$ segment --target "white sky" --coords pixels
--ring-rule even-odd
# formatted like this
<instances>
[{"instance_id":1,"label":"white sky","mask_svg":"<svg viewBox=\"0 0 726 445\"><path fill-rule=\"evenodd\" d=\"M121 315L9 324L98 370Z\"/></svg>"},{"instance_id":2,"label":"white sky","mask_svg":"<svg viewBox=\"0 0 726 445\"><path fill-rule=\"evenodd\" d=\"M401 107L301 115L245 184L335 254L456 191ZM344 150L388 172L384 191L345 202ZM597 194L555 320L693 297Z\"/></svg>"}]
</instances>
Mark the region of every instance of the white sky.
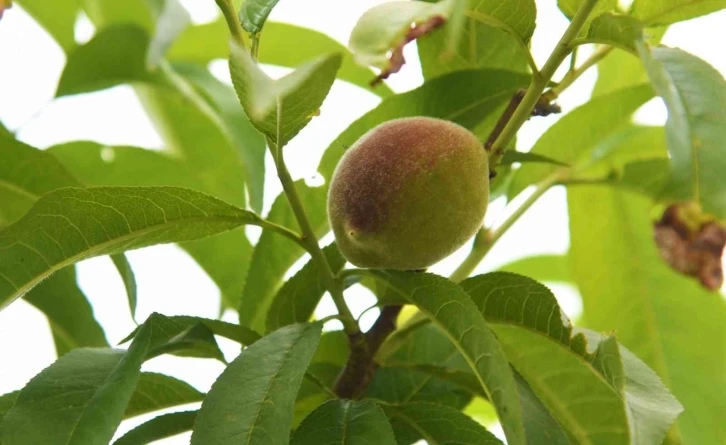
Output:
<instances>
[{"instance_id":1,"label":"white sky","mask_svg":"<svg viewBox=\"0 0 726 445\"><path fill-rule=\"evenodd\" d=\"M51 101L65 61L62 51L52 40L17 4L0 20L0 121L17 133L21 140L41 148L72 140L93 140L111 145L133 145L158 149L162 142L130 88L124 87ZM129 254L139 287L138 319L142 320L155 311L170 315L185 314L214 318L219 311L219 293L214 284L190 258L175 246L165 245L134 251ZM0 394L20 388L34 375L56 359L52 338L43 315L21 299L0 313ZM540 253L563 253L568 248L567 217L564 190L556 189L550 191L503 237L477 271L484 272L517 258ZM378 104L379 98L348 84L336 82L318 117L286 148L286 157L294 178L310 178L325 147L353 120ZM84 261L79 267L79 282L91 301L97 318L106 330L108 340L114 345L133 329L121 281L107 257ZM282 0L270 16L272 20L288 22L317 29L345 44L357 17L382 0L308 0L304 2ZM664 44L680 47L708 61L726 74L726 54L723 50L725 11L689 22L672 26L664 38ZM219 363L209 360L160 357L145 364L143 370L162 372L184 379L205 392L223 368ZM533 40L532 50L539 65L543 64L568 22L552 1L538 1L538 27ZM406 48L407 65L388 84L397 91L405 91L420 86L422 79L414 44ZM564 110L570 110L586 98L596 78L594 69L561 96L559 102ZM553 117L532 119L519 134L519 147L527 149L558 117ZM213 0L182 0L197 22L210 21L218 15ZM581 312L578 295L566 286L552 286L566 312L573 318ZM656 101L647 105L638 116L648 123L662 123L665 117L663 107ZM364 292L356 291L347 296L356 314L375 301ZM466 253L464 249L433 268L435 272L446 274L453 270ZM266 202L267 208L280 189L273 175L268 175ZM87 22L80 22L77 31L78 41L86 41L94 31ZM124 422L120 432L124 432L155 415L146 415ZM489 222L502 218L501 206L494 203L486 216ZM188 444L189 434L157 442L167 445ZM230 360L238 353L234 345L221 339L221 345ZM212 63L213 73L227 79L225 62ZM327 299L316 312L321 316L335 311ZM368 327L378 312L372 310L362 320ZM269 68L273 76L285 73L283 69Z\"/></svg>"}]
</instances>

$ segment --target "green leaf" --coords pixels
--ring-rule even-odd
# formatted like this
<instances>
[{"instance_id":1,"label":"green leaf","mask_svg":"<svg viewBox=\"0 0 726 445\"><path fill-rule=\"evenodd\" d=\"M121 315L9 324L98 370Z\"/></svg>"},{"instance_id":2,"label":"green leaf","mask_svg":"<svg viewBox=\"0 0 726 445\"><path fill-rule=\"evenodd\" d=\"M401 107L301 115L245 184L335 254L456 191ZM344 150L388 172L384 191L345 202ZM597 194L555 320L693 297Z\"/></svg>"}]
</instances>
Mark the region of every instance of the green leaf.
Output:
<instances>
[{"instance_id":1,"label":"green leaf","mask_svg":"<svg viewBox=\"0 0 726 445\"><path fill-rule=\"evenodd\" d=\"M634 0L632 8L632 14L637 18L649 24L660 25L669 24L690 19L704 15L726 8L726 1L720 0Z\"/></svg>"},{"instance_id":2,"label":"green leaf","mask_svg":"<svg viewBox=\"0 0 726 445\"><path fill-rule=\"evenodd\" d=\"M666 129L668 150L671 163L671 177L663 194L673 200L692 200L698 203L704 211L722 219L726 218L726 185L721 174L726 166L723 144L726 139L726 81L720 73L704 61L681 50L662 47L650 49L640 42L639 51L654 87L665 103L669 113Z\"/></svg>"},{"instance_id":3,"label":"green leaf","mask_svg":"<svg viewBox=\"0 0 726 445\"><path fill-rule=\"evenodd\" d=\"M243 345L250 345L260 339L260 336L254 332L242 326L218 320L189 316L166 316L156 313L154 313L155 323L163 328L157 329L164 333L164 337L159 337L161 340L155 340L155 344L163 344L168 342L170 338L178 337L179 334L197 326L202 325L214 334L239 343ZM132 339L138 332L139 328L137 328L119 343L122 344Z\"/></svg>"},{"instance_id":4,"label":"green leaf","mask_svg":"<svg viewBox=\"0 0 726 445\"><path fill-rule=\"evenodd\" d=\"M77 349L68 353L36 376L22 389L14 406L3 419L0 425L0 437L5 445L50 444L106 445L110 442L132 395L140 374L140 368L150 344L152 332L150 325L145 325L127 351L108 349Z\"/></svg>"},{"instance_id":5,"label":"green leaf","mask_svg":"<svg viewBox=\"0 0 726 445\"><path fill-rule=\"evenodd\" d=\"M438 27L431 24L438 20L440 24L447 23L447 30L453 24L449 22L456 13L460 0L443 0L436 3L429 3L421 1L408 2L402 1L387 2L376 6L366 11L359 19L352 31L350 36L349 47L357 63L363 66L372 66L384 71L391 69L395 63L390 53L399 50L409 41L412 26L431 26Z\"/></svg>"},{"instance_id":6,"label":"green leaf","mask_svg":"<svg viewBox=\"0 0 726 445\"><path fill-rule=\"evenodd\" d=\"M199 402L203 400L204 394L198 391L186 382L177 379L163 374L144 372L140 376L134 392L128 403L124 414L124 418L129 418L159 410L189 403Z\"/></svg>"},{"instance_id":7,"label":"green leaf","mask_svg":"<svg viewBox=\"0 0 726 445\"><path fill-rule=\"evenodd\" d=\"M619 340L636 354L658 374L686 408L678 423L682 443L722 443L726 438L726 427L716 419L726 417L726 384L723 377L726 372L726 334L722 328L726 314L726 304L720 295L708 293L694 281L671 270L661 258L652 239L652 224L649 217L653 202L642 196L611 188L581 186L568 190L573 276L581 292L588 326L599 331L617 330ZM671 433L671 439L678 439L679 433ZM694 370L699 378L694 380Z\"/></svg>"},{"instance_id":8,"label":"green leaf","mask_svg":"<svg viewBox=\"0 0 726 445\"><path fill-rule=\"evenodd\" d=\"M81 7L82 0L61 0L50 2L43 0L15 0L20 6L32 16L35 21L42 26L61 47L68 54L76 45L74 32L77 17Z\"/></svg>"},{"instance_id":9,"label":"green leaf","mask_svg":"<svg viewBox=\"0 0 726 445\"><path fill-rule=\"evenodd\" d=\"M258 216L198 192L172 187L100 187L86 189L68 188L60 189L43 196L25 216L0 232L0 304L4 306L20 297L54 272L66 266L91 257L117 253L150 245L195 239L229 230L245 224L254 224L261 221Z\"/></svg>"},{"instance_id":10,"label":"green leaf","mask_svg":"<svg viewBox=\"0 0 726 445\"><path fill-rule=\"evenodd\" d=\"M146 65L150 68L155 68L162 61L165 56L166 52L172 44L179 36L191 23L191 17L187 11L178 0L163 0L161 7L157 14L155 31L151 39L146 56Z\"/></svg>"},{"instance_id":11,"label":"green leaf","mask_svg":"<svg viewBox=\"0 0 726 445\"><path fill-rule=\"evenodd\" d=\"M340 53L320 57L299 67L293 72L277 80L271 79L260 69L246 50L235 43L230 43L230 72L234 86L243 108L254 126L280 149L300 131L315 115L331 87L342 60Z\"/></svg>"},{"instance_id":12,"label":"green leaf","mask_svg":"<svg viewBox=\"0 0 726 445\"><path fill-rule=\"evenodd\" d=\"M332 400L322 405L307 417L296 431L290 443L292 445L317 445L325 443L338 443L352 445L367 445L371 444L390 445L397 445L389 423L383 411L373 403L348 400Z\"/></svg>"},{"instance_id":13,"label":"green leaf","mask_svg":"<svg viewBox=\"0 0 726 445\"><path fill-rule=\"evenodd\" d=\"M245 182L248 190L250 207L256 211L261 212L263 202L265 175L265 164L266 144L262 135L254 128L241 107L232 88L218 81L207 69L191 64L178 64L174 67L182 76L194 85L207 100L217 113L223 128L239 156L239 163L232 168L228 166L225 170L234 170L238 175L238 168L244 169Z\"/></svg>"},{"instance_id":14,"label":"green leaf","mask_svg":"<svg viewBox=\"0 0 726 445\"><path fill-rule=\"evenodd\" d=\"M525 152L519 152L515 150L507 150L501 160L499 165L509 165L515 163L544 163L562 166L567 166L569 165L546 156L535 153Z\"/></svg>"},{"instance_id":15,"label":"green leaf","mask_svg":"<svg viewBox=\"0 0 726 445\"><path fill-rule=\"evenodd\" d=\"M525 436L520 403L513 375L506 358L494 335L489 328L467 294L456 285L443 278L428 274L387 271L371 271L370 274L388 284L405 300L415 305L446 333L470 366L495 408L510 444L525 443Z\"/></svg>"},{"instance_id":16,"label":"green leaf","mask_svg":"<svg viewBox=\"0 0 726 445\"><path fill-rule=\"evenodd\" d=\"M531 153L550 157L573 166L575 173L582 162L589 161L598 143L628 123L633 113L653 96L652 89L646 85L616 91L611 94L594 99L572 111L556 122L536 143L532 149ZM509 190L509 198L514 197L528 186L544 179L555 172L560 167L541 163L528 163L522 165L515 175ZM582 122L589 122L584 126Z\"/></svg>"},{"instance_id":17,"label":"green leaf","mask_svg":"<svg viewBox=\"0 0 726 445\"><path fill-rule=\"evenodd\" d=\"M135 25L124 24L102 29L87 43L80 46L70 53L56 92L57 97L94 91L111 87L122 83L139 82L154 82L157 78L146 69L146 55L149 45L149 37L145 30Z\"/></svg>"},{"instance_id":18,"label":"green leaf","mask_svg":"<svg viewBox=\"0 0 726 445\"><path fill-rule=\"evenodd\" d=\"M386 86L381 84L373 88L368 84L374 76L373 72L357 65L347 48L326 35L317 31L284 23L266 22L264 37L261 41L257 59L262 63L288 67L296 67L308 61L330 53L341 53L343 58L341 66L337 74L338 78L356 85L382 97L388 97L394 93ZM205 65L216 59L227 58L229 51L228 39L229 33L225 20L221 18L214 22L190 27L175 41L168 53L168 58L173 61L184 62L192 62L199 65ZM290 52L287 48L286 43L295 41L307 43Z\"/></svg>"},{"instance_id":19,"label":"green leaf","mask_svg":"<svg viewBox=\"0 0 726 445\"><path fill-rule=\"evenodd\" d=\"M579 443L661 443L668 429L682 409L680 405L655 376L645 365L628 363L626 369L620 355L620 350L614 337L594 337L589 346L597 348L587 350L585 337L581 334L572 337L572 326L547 288L528 278L506 273L492 273L465 280L461 285L468 292L498 336L510 360L553 414ZM651 399L643 399L642 388L648 386L651 390ZM653 400L661 402L657 409L651 409ZM601 416L603 412L611 413L606 420ZM625 380L631 385L626 387Z\"/></svg>"},{"instance_id":20,"label":"green leaf","mask_svg":"<svg viewBox=\"0 0 726 445\"><path fill-rule=\"evenodd\" d=\"M595 43L609 45L621 48L634 54L638 54L635 46L635 42L643 37L643 32L644 26L642 22L630 16L605 13L596 17L590 25L585 37L575 39L571 44L576 44Z\"/></svg>"},{"instance_id":21,"label":"green leaf","mask_svg":"<svg viewBox=\"0 0 726 445\"><path fill-rule=\"evenodd\" d=\"M150 35L155 29L156 18L160 10L160 2L165 0L127 0L121 3L113 0L83 0L84 9L93 25L98 29L126 24L132 24L143 29Z\"/></svg>"},{"instance_id":22,"label":"green leaf","mask_svg":"<svg viewBox=\"0 0 726 445\"><path fill-rule=\"evenodd\" d=\"M198 411L186 411L167 414L156 417L138 426L130 431L113 443L113 445L145 445L192 430Z\"/></svg>"},{"instance_id":23,"label":"green leaf","mask_svg":"<svg viewBox=\"0 0 726 445\"><path fill-rule=\"evenodd\" d=\"M46 152L38 150L14 139L10 136L0 135L0 157L3 161L0 165L0 228L16 220L26 213L40 196L52 190L63 187L80 185L73 175L55 158Z\"/></svg>"},{"instance_id":24,"label":"green leaf","mask_svg":"<svg viewBox=\"0 0 726 445\"><path fill-rule=\"evenodd\" d=\"M57 356L62 356L73 349L80 347L97 347L108 346L103 329L93 316L93 311L84 294L77 285L75 267L70 266L63 268L29 292L24 298L46 315L53 335Z\"/></svg>"},{"instance_id":25,"label":"green leaf","mask_svg":"<svg viewBox=\"0 0 726 445\"><path fill-rule=\"evenodd\" d=\"M480 2L476 6L471 2L462 26L461 38L454 48L450 48L449 35L443 32L435 32L417 39L417 45L423 73L425 79L429 79L460 70L485 68L509 70L517 72L528 72L528 57L529 49L523 41L486 20L478 20L490 5Z\"/></svg>"},{"instance_id":26,"label":"green leaf","mask_svg":"<svg viewBox=\"0 0 726 445\"><path fill-rule=\"evenodd\" d=\"M7 413L12 408L16 401L20 391L14 391L9 393L3 394L0 398L0 425L2 420Z\"/></svg>"},{"instance_id":27,"label":"green leaf","mask_svg":"<svg viewBox=\"0 0 726 445\"><path fill-rule=\"evenodd\" d=\"M269 15L278 2L280 0L244 0L244 1L240 10L239 16L242 27L250 34L259 34L261 31Z\"/></svg>"},{"instance_id":28,"label":"green leaf","mask_svg":"<svg viewBox=\"0 0 726 445\"><path fill-rule=\"evenodd\" d=\"M266 325L267 331L275 330L285 325L308 321L327 289L316 262L311 259L300 271L283 284L275 296L267 313L267 321ZM337 274L343 267L346 261L334 243L323 249L333 272Z\"/></svg>"},{"instance_id":29,"label":"green leaf","mask_svg":"<svg viewBox=\"0 0 726 445\"><path fill-rule=\"evenodd\" d=\"M502 445L501 441L479 424L459 411L444 405L439 405L432 403L419 402L400 405L384 405L383 409L392 421L398 420L412 431L402 437L396 436L400 445L409 443L404 438L410 435L414 432L420 434L430 445L443 444L466 444L489 445Z\"/></svg>"},{"instance_id":30,"label":"green leaf","mask_svg":"<svg viewBox=\"0 0 726 445\"><path fill-rule=\"evenodd\" d=\"M529 76L501 70L471 70L452 73L432 80L417 89L386 99L382 103L350 125L327 149L318 168L323 177L330 180L335 167L347 148L369 130L379 124L395 118L413 116L431 116L453 121L471 130L482 139L486 138L501 114L502 109L510 100L517 90L526 86L530 80Z\"/></svg>"},{"instance_id":31,"label":"green leaf","mask_svg":"<svg viewBox=\"0 0 726 445\"><path fill-rule=\"evenodd\" d=\"M307 367L316 349L321 332L321 323L290 325L268 335L244 350L226 369L213 385L201 407L195 423L191 443L193 445L213 443L217 445L237 444L241 440L250 445L288 445L294 401Z\"/></svg>"},{"instance_id":32,"label":"green leaf","mask_svg":"<svg viewBox=\"0 0 726 445\"><path fill-rule=\"evenodd\" d=\"M264 332L268 313L286 272L305 252L300 246L270 231L264 231L254 249L245 286L239 304L240 324L248 327L260 333ZM312 188L305 185L303 181L298 181L294 184L310 220L311 225L319 237L327 231L326 201L326 191L323 187ZM280 194L274 201L267 219L284 227L297 228L297 222L284 194Z\"/></svg>"},{"instance_id":33,"label":"green leaf","mask_svg":"<svg viewBox=\"0 0 726 445\"><path fill-rule=\"evenodd\" d=\"M524 258L505 264L499 268L500 271L513 273L526 276L534 279L538 281L567 282L572 281L568 257L566 255L550 254L543 254Z\"/></svg>"},{"instance_id":34,"label":"green leaf","mask_svg":"<svg viewBox=\"0 0 726 445\"><path fill-rule=\"evenodd\" d=\"M122 254L110 255L113 262L122 279L126 291L132 318L135 320L137 303L137 287L134 273L128 260L125 255Z\"/></svg>"},{"instance_id":35,"label":"green leaf","mask_svg":"<svg viewBox=\"0 0 726 445\"><path fill-rule=\"evenodd\" d=\"M618 6L618 0L599 0L592 11L587 18L579 34L580 37L587 35L591 24L595 19L604 13L614 11ZM580 8L585 2L585 0L557 0L557 4L559 8L565 15L568 19L572 20L572 19Z\"/></svg>"},{"instance_id":36,"label":"green leaf","mask_svg":"<svg viewBox=\"0 0 726 445\"><path fill-rule=\"evenodd\" d=\"M52 147L48 150L85 183L96 186L180 186L205 192L240 206L244 206L245 199L242 184L236 183L233 187L226 178L232 174L215 175L205 173L203 168L165 153L132 147L106 147L90 142L75 142ZM225 306L235 308L244 285L244 280L252 252L252 247L244 232L244 227L197 241L184 242L180 245L194 258L220 288ZM199 132L196 136L204 138L204 133Z\"/></svg>"}]
</instances>

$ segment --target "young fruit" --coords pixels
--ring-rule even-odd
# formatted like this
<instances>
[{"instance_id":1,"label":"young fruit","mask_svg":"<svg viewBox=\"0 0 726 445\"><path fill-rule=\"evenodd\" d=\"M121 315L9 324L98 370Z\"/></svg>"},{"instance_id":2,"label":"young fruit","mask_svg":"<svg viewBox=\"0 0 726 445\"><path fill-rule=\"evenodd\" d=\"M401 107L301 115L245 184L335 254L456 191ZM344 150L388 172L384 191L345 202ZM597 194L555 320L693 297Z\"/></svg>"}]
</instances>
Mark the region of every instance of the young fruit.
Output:
<instances>
[{"instance_id":1,"label":"young fruit","mask_svg":"<svg viewBox=\"0 0 726 445\"><path fill-rule=\"evenodd\" d=\"M360 267L411 270L425 268L443 259L465 243L481 226L488 205L489 186L488 157L480 141L468 130L452 122L426 117L413 117L393 120L377 126L362 137L343 156L333 175L328 196L328 213L339 249L352 264Z\"/></svg>"}]
</instances>

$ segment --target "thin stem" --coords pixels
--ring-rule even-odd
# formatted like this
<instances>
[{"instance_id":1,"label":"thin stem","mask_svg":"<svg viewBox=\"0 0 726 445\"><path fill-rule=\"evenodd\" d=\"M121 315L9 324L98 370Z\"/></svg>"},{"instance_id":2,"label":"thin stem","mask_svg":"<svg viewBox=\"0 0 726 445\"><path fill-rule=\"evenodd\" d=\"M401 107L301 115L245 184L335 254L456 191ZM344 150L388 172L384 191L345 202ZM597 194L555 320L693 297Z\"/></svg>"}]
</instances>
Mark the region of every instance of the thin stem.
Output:
<instances>
[{"instance_id":1,"label":"thin stem","mask_svg":"<svg viewBox=\"0 0 726 445\"><path fill-rule=\"evenodd\" d=\"M224 16L231 34L237 43L244 48L247 48L243 38L243 31L235 11L234 6L230 0L215 0L223 15Z\"/></svg>"},{"instance_id":2,"label":"thin stem","mask_svg":"<svg viewBox=\"0 0 726 445\"><path fill-rule=\"evenodd\" d=\"M263 219L254 224L264 229L272 230L273 231L292 240L306 250L308 250L308 246L302 239L302 237L295 232L285 227L276 224L270 221Z\"/></svg>"},{"instance_id":3,"label":"thin stem","mask_svg":"<svg viewBox=\"0 0 726 445\"><path fill-rule=\"evenodd\" d=\"M578 34L584 25L587 18L594 8L598 0L585 0L579 9L543 67L539 72L539 76L534 76L530 85L521 102L500 135L493 144L490 155L490 168L495 168L504 153L505 148L510 144L519 129L530 116L533 109L540 99L544 90L558 68L572 50L569 44Z\"/></svg>"},{"instance_id":4,"label":"thin stem","mask_svg":"<svg viewBox=\"0 0 726 445\"><path fill-rule=\"evenodd\" d=\"M250 54L254 61L258 61L258 55L260 39L260 34L253 34L250 36L251 42L251 47Z\"/></svg>"},{"instance_id":5,"label":"thin stem","mask_svg":"<svg viewBox=\"0 0 726 445\"><path fill-rule=\"evenodd\" d=\"M328 290L335 304L345 331L349 336L359 334L360 330L343 297L343 285L342 280L337 279L328 261L319 245L318 239L311 225L288 170L281 154L282 150L278 148L272 141L268 141L273 152L278 154L275 158L276 169L285 194L302 232L302 240L307 250L320 269Z\"/></svg>"},{"instance_id":6,"label":"thin stem","mask_svg":"<svg viewBox=\"0 0 726 445\"><path fill-rule=\"evenodd\" d=\"M612 52L613 46L603 46L593 53L580 67L576 68L572 67L565 75L560 83L543 94L543 98L547 101L550 102L554 100L567 88L571 85L584 73L590 68L595 65Z\"/></svg>"},{"instance_id":7,"label":"thin stem","mask_svg":"<svg viewBox=\"0 0 726 445\"><path fill-rule=\"evenodd\" d=\"M565 170L558 170L540 182L536 184L534 192L501 223L497 228L481 230L476 235L472 249L467 257L451 275L450 280L455 282L459 282L467 278L475 269L486 255L496 243L511 227L540 197L563 177Z\"/></svg>"}]
</instances>

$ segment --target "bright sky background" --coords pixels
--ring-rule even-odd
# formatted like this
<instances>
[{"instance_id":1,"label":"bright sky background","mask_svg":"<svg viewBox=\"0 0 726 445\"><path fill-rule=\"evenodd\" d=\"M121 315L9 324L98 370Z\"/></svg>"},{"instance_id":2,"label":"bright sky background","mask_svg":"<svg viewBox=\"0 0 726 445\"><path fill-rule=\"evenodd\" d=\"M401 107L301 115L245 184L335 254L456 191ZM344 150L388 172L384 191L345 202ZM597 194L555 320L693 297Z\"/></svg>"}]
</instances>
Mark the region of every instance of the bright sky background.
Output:
<instances>
[{"instance_id":1,"label":"bright sky background","mask_svg":"<svg viewBox=\"0 0 726 445\"><path fill-rule=\"evenodd\" d=\"M17 4L0 20L0 120L25 142L40 148L75 140L92 140L111 145L132 145L160 149L162 142L129 86L51 101L65 61L63 52L52 40ZM134 251L129 254L139 287L138 319L142 321L154 311L170 315L184 314L215 318L219 310L219 292L211 280L184 252L171 244ZM43 315L21 299L0 313L0 394L20 388L32 377L55 360L55 352L49 328ZM312 178L323 149L352 121L378 104L377 97L349 84L336 82L318 117L286 147L286 158L294 178ZM569 245L564 189L549 191L499 242L477 271L486 272L514 259L540 253L564 253ZM120 279L108 258L96 258L79 264L79 282L91 301L96 317L105 329L110 343L115 344L134 328ZM308 0L301 2L281 0L270 19L318 29L345 44L356 19L366 10L383 0ZM726 73L726 53L723 48L726 12L722 12L672 26L664 38L665 45L680 47L708 61L722 73ZM161 372L184 379L205 392L224 367L213 360L187 359L165 356L147 362L142 370ZM532 48L536 62L542 65L568 23L556 7L554 0L538 1L538 20ZM388 83L395 91L406 91L421 85L423 79L413 43L405 51L407 65ZM566 112L585 101L596 79L596 72L592 70L561 96L559 103ZM519 134L519 149L527 149L558 117L531 119ZM199 24L217 18L216 4L211 0L181 0ZM562 284L552 287L568 315L575 319L582 310L577 292ZM655 124L665 122L665 111L657 99L645 106L637 116L640 121ZM348 301L357 315L374 302L373 297L360 290L349 292ZM434 273L450 273L466 253L466 247L433 268ZM282 188L271 173L266 186L266 209ZM89 40L94 28L82 17L78 23L76 37L79 42ZM494 202L487 214L488 223L502 219L502 206ZM226 62L218 61L211 64L214 74L227 80ZM233 343L221 339L220 343L229 360L239 352ZM122 425L121 434L155 415L136 417ZM165 445L188 444L189 434L158 442ZM335 312L327 297L316 313L321 316ZM364 327L370 326L378 311L370 311L362 319ZM283 75L287 70L270 67L271 75ZM234 314L225 314L225 319L235 321ZM256 240L257 233L251 229L250 236ZM301 268L303 260L292 269Z\"/></svg>"}]
</instances>

